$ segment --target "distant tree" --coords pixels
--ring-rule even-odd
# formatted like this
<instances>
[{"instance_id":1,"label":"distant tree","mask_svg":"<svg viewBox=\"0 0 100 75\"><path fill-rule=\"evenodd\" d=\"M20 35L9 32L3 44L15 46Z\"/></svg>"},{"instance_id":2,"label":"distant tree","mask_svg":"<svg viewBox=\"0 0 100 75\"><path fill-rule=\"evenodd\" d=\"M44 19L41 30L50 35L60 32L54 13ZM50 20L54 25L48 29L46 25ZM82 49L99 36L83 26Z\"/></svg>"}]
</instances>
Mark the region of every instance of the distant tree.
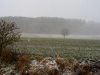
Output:
<instances>
[{"instance_id":1,"label":"distant tree","mask_svg":"<svg viewBox=\"0 0 100 75\"><path fill-rule=\"evenodd\" d=\"M64 37L65 40L66 35L70 34L69 33L68 29L62 29L61 33Z\"/></svg>"},{"instance_id":2,"label":"distant tree","mask_svg":"<svg viewBox=\"0 0 100 75\"><path fill-rule=\"evenodd\" d=\"M0 56L2 52L7 46L12 45L12 44L20 39L20 34L18 30L20 29L17 27L15 22L8 22L4 20L0 20Z\"/></svg>"}]
</instances>

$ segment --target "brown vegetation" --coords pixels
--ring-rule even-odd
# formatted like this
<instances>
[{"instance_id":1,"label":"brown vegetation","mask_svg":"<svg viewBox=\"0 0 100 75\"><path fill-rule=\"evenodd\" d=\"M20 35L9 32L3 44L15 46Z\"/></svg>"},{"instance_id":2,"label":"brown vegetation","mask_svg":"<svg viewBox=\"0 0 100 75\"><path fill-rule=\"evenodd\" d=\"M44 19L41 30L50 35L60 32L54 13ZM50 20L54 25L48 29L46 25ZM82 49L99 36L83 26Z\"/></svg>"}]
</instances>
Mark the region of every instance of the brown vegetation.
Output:
<instances>
[{"instance_id":1,"label":"brown vegetation","mask_svg":"<svg viewBox=\"0 0 100 75\"><path fill-rule=\"evenodd\" d=\"M43 60L39 61L35 60L31 60L31 57L27 55L19 55L16 66L15 66L18 72L19 72L18 75L100 75L100 70L97 66L93 66L95 65L95 63L91 65L91 64L84 62L86 61L79 62L75 59L67 59L59 57L58 57L55 59L54 59L50 57L44 58Z\"/></svg>"},{"instance_id":2,"label":"brown vegetation","mask_svg":"<svg viewBox=\"0 0 100 75\"><path fill-rule=\"evenodd\" d=\"M8 48L4 50L3 50L1 54L1 60L7 63L11 63L16 61L17 57L17 56L13 51L12 53L12 49L8 49Z\"/></svg>"},{"instance_id":3,"label":"brown vegetation","mask_svg":"<svg viewBox=\"0 0 100 75\"><path fill-rule=\"evenodd\" d=\"M99 75L99 72L98 74L93 72L92 69L93 69L92 66L86 63L84 64L79 63L77 60L73 59L68 59L60 58L60 57L55 60L49 57L50 58L44 58L43 60L36 64L31 65L29 69L26 71L28 73L24 74L21 75L27 75L25 74L30 75L97 75L95 74Z\"/></svg>"},{"instance_id":4,"label":"brown vegetation","mask_svg":"<svg viewBox=\"0 0 100 75\"><path fill-rule=\"evenodd\" d=\"M28 65L30 62L31 61L30 56L24 55L20 55L22 56L19 56L16 66L16 69L21 72L25 70L26 67L28 67Z\"/></svg>"}]
</instances>

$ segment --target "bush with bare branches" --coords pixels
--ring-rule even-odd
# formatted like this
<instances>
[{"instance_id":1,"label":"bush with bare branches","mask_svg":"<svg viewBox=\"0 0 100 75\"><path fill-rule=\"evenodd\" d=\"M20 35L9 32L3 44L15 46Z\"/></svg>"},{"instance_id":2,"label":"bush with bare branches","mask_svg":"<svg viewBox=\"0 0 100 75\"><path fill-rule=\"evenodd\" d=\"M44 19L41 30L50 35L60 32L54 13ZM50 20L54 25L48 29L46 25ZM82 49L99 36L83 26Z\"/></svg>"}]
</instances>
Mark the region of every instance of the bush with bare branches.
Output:
<instances>
[{"instance_id":1,"label":"bush with bare branches","mask_svg":"<svg viewBox=\"0 0 100 75\"><path fill-rule=\"evenodd\" d=\"M0 20L0 56L2 52L7 46L13 45L12 44L20 39L20 34L18 30L20 29L17 27L15 22L8 22L4 20Z\"/></svg>"}]
</instances>

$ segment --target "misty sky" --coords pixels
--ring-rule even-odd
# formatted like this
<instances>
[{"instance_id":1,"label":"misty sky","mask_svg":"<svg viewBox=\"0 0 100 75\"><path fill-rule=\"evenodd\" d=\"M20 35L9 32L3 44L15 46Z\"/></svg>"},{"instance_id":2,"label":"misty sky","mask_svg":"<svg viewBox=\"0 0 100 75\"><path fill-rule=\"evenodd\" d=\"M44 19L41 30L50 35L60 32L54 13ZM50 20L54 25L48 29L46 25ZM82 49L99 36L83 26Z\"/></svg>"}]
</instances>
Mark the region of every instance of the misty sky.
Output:
<instances>
[{"instance_id":1,"label":"misty sky","mask_svg":"<svg viewBox=\"0 0 100 75\"><path fill-rule=\"evenodd\" d=\"M41 16L45 17L49 16L50 17L56 17L71 18L83 19L91 21L92 20L99 22L100 22L100 0L0 0L0 16L18 16L33 17L41 17Z\"/></svg>"}]
</instances>

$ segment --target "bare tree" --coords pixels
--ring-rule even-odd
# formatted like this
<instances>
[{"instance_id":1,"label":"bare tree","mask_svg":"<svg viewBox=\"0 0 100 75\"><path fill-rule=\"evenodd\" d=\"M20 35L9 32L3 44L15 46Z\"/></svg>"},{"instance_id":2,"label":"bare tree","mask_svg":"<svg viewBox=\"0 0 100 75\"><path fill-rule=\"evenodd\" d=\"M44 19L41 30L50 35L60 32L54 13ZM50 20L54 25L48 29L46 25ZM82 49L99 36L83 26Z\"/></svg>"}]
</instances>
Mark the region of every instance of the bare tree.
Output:
<instances>
[{"instance_id":1,"label":"bare tree","mask_svg":"<svg viewBox=\"0 0 100 75\"><path fill-rule=\"evenodd\" d=\"M18 30L20 29L16 26L16 23L12 22L8 22L4 20L0 20L0 56L2 52L7 46L8 46L12 44L20 39L20 34Z\"/></svg>"},{"instance_id":2,"label":"bare tree","mask_svg":"<svg viewBox=\"0 0 100 75\"><path fill-rule=\"evenodd\" d=\"M69 34L68 29L62 29L61 34L64 36L64 40L67 34L68 35Z\"/></svg>"}]
</instances>

